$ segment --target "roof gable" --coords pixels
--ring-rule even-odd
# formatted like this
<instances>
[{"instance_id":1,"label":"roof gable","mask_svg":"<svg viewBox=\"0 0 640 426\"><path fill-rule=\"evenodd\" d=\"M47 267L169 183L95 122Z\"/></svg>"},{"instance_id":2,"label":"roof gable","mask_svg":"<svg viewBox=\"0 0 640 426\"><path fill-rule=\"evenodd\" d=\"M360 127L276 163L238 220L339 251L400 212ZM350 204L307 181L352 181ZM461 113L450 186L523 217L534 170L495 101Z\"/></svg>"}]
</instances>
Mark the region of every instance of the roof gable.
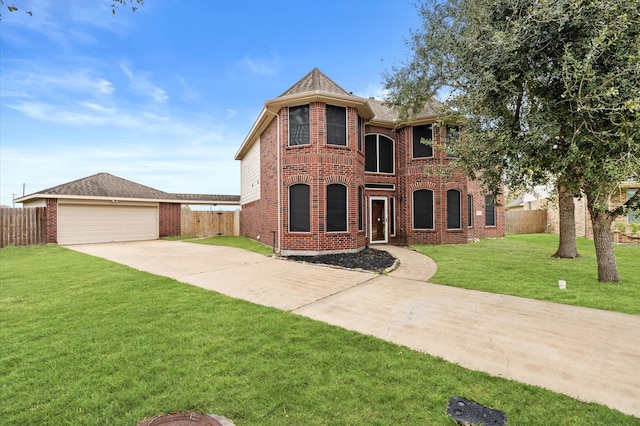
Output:
<instances>
[{"instance_id":1,"label":"roof gable","mask_svg":"<svg viewBox=\"0 0 640 426\"><path fill-rule=\"evenodd\" d=\"M106 197L129 198L152 199L163 199L170 198L170 194L150 187L146 186L106 173L100 173L83 178L40 191L39 194L61 195L71 195L89 197Z\"/></svg>"}]
</instances>

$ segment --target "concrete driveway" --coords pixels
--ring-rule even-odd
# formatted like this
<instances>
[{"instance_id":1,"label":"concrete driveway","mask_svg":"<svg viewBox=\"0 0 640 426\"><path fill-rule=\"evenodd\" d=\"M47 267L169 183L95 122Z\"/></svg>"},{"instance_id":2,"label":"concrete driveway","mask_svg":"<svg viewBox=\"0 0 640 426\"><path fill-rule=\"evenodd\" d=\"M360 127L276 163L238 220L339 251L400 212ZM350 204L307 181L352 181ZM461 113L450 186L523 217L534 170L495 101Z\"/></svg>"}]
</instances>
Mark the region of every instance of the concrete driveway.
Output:
<instances>
[{"instance_id":1,"label":"concrete driveway","mask_svg":"<svg viewBox=\"0 0 640 426\"><path fill-rule=\"evenodd\" d=\"M492 375L540 386L584 401L599 403L640 418L640 316L636 316L435 285L427 282L435 271L435 264L428 258L410 250L391 246L380 247L389 251L400 260L399 268L387 276L293 262L259 255L239 249L169 241L146 241L142 242L77 245L68 248L252 302L285 310L317 320L377 337L442 358L467 368L486 372Z\"/></svg>"}]
</instances>

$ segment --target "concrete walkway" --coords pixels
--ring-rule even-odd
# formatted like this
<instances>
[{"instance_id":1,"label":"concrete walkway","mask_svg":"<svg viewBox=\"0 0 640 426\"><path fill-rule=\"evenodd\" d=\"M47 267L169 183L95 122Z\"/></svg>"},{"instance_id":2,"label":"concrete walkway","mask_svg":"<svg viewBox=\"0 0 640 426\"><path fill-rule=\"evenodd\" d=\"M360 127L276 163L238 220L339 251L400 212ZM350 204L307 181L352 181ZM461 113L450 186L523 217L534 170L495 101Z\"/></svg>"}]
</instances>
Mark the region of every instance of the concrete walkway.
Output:
<instances>
[{"instance_id":1,"label":"concrete walkway","mask_svg":"<svg viewBox=\"0 0 640 426\"><path fill-rule=\"evenodd\" d=\"M399 267L387 276L300 263L259 255L238 249L169 241L146 241L142 242L68 246L68 248L121 263L137 269L168 277L262 305L274 307L348 329L371 335L439 357L467 368L486 372L492 375L540 386L584 401L599 403L640 418L640 316L629 315L430 284L426 281L435 273L436 266L429 258L408 249L391 246L376 246L390 252L401 261Z\"/></svg>"}]
</instances>

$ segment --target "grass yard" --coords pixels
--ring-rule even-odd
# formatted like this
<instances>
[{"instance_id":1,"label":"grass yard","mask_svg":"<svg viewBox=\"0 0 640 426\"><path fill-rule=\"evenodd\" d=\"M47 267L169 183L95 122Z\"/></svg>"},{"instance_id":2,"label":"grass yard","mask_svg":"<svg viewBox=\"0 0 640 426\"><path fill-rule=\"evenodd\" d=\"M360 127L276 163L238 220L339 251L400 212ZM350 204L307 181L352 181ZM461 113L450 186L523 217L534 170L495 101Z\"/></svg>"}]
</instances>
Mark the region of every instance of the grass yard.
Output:
<instances>
[{"instance_id":1,"label":"grass yard","mask_svg":"<svg viewBox=\"0 0 640 426\"><path fill-rule=\"evenodd\" d=\"M592 240L580 238L576 242L581 257L577 259L558 259L551 257L557 249L558 235L552 234L508 235L505 239L486 239L464 245L425 245L412 247L435 260L438 266L437 272L430 282L465 288L600 309L640 315L640 245L616 245L615 250L621 283L598 283L595 251ZM566 280L567 290L558 290L558 280Z\"/></svg>"},{"instance_id":2,"label":"grass yard","mask_svg":"<svg viewBox=\"0 0 640 426\"><path fill-rule=\"evenodd\" d=\"M217 236L215 237L202 238L192 237L168 237L163 239L172 240L181 240L195 243L212 245L234 247L251 251L260 254L268 255L273 253L273 248L264 244L243 236Z\"/></svg>"},{"instance_id":3,"label":"grass yard","mask_svg":"<svg viewBox=\"0 0 640 426\"><path fill-rule=\"evenodd\" d=\"M507 413L509 425L638 425L638 419L596 404L586 404L560 394L475 372L397 345L267 307L263 307L52 245L0 249L0 422L4 425L134 425L140 420L165 412L194 410L224 415L239 425L456 425L444 412L450 396L458 395Z\"/></svg>"}]
</instances>

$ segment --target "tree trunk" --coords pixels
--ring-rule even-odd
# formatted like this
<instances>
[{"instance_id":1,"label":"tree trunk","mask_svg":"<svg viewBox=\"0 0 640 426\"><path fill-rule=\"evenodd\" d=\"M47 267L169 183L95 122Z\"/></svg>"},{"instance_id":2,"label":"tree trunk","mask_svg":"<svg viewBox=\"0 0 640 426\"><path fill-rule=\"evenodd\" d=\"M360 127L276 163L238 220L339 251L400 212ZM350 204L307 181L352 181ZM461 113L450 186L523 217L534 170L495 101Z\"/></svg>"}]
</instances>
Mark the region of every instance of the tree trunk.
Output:
<instances>
[{"instance_id":1,"label":"tree trunk","mask_svg":"<svg viewBox=\"0 0 640 426\"><path fill-rule=\"evenodd\" d=\"M596 206L599 204L587 196L587 202L589 211L591 218L594 237L594 242L597 260L598 270L598 278L600 282L619 282L620 280L617 267L613 244L611 236L611 225L614 219L606 212L600 211Z\"/></svg>"},{"instance_id":2,"label":"tree trunk","mask_svg":"<svg viewBox=\"0 0 640 426\"><path fill-rule=\"evenodd\" d=\"M559 218L559 243L558 248L553 257L560 258L576 258L580 256L577 250L576 240L575 219L575 210L574 197L568 186L562 182L558 182L557 186L558 194Z\"/></svg>"}]
</instances>

